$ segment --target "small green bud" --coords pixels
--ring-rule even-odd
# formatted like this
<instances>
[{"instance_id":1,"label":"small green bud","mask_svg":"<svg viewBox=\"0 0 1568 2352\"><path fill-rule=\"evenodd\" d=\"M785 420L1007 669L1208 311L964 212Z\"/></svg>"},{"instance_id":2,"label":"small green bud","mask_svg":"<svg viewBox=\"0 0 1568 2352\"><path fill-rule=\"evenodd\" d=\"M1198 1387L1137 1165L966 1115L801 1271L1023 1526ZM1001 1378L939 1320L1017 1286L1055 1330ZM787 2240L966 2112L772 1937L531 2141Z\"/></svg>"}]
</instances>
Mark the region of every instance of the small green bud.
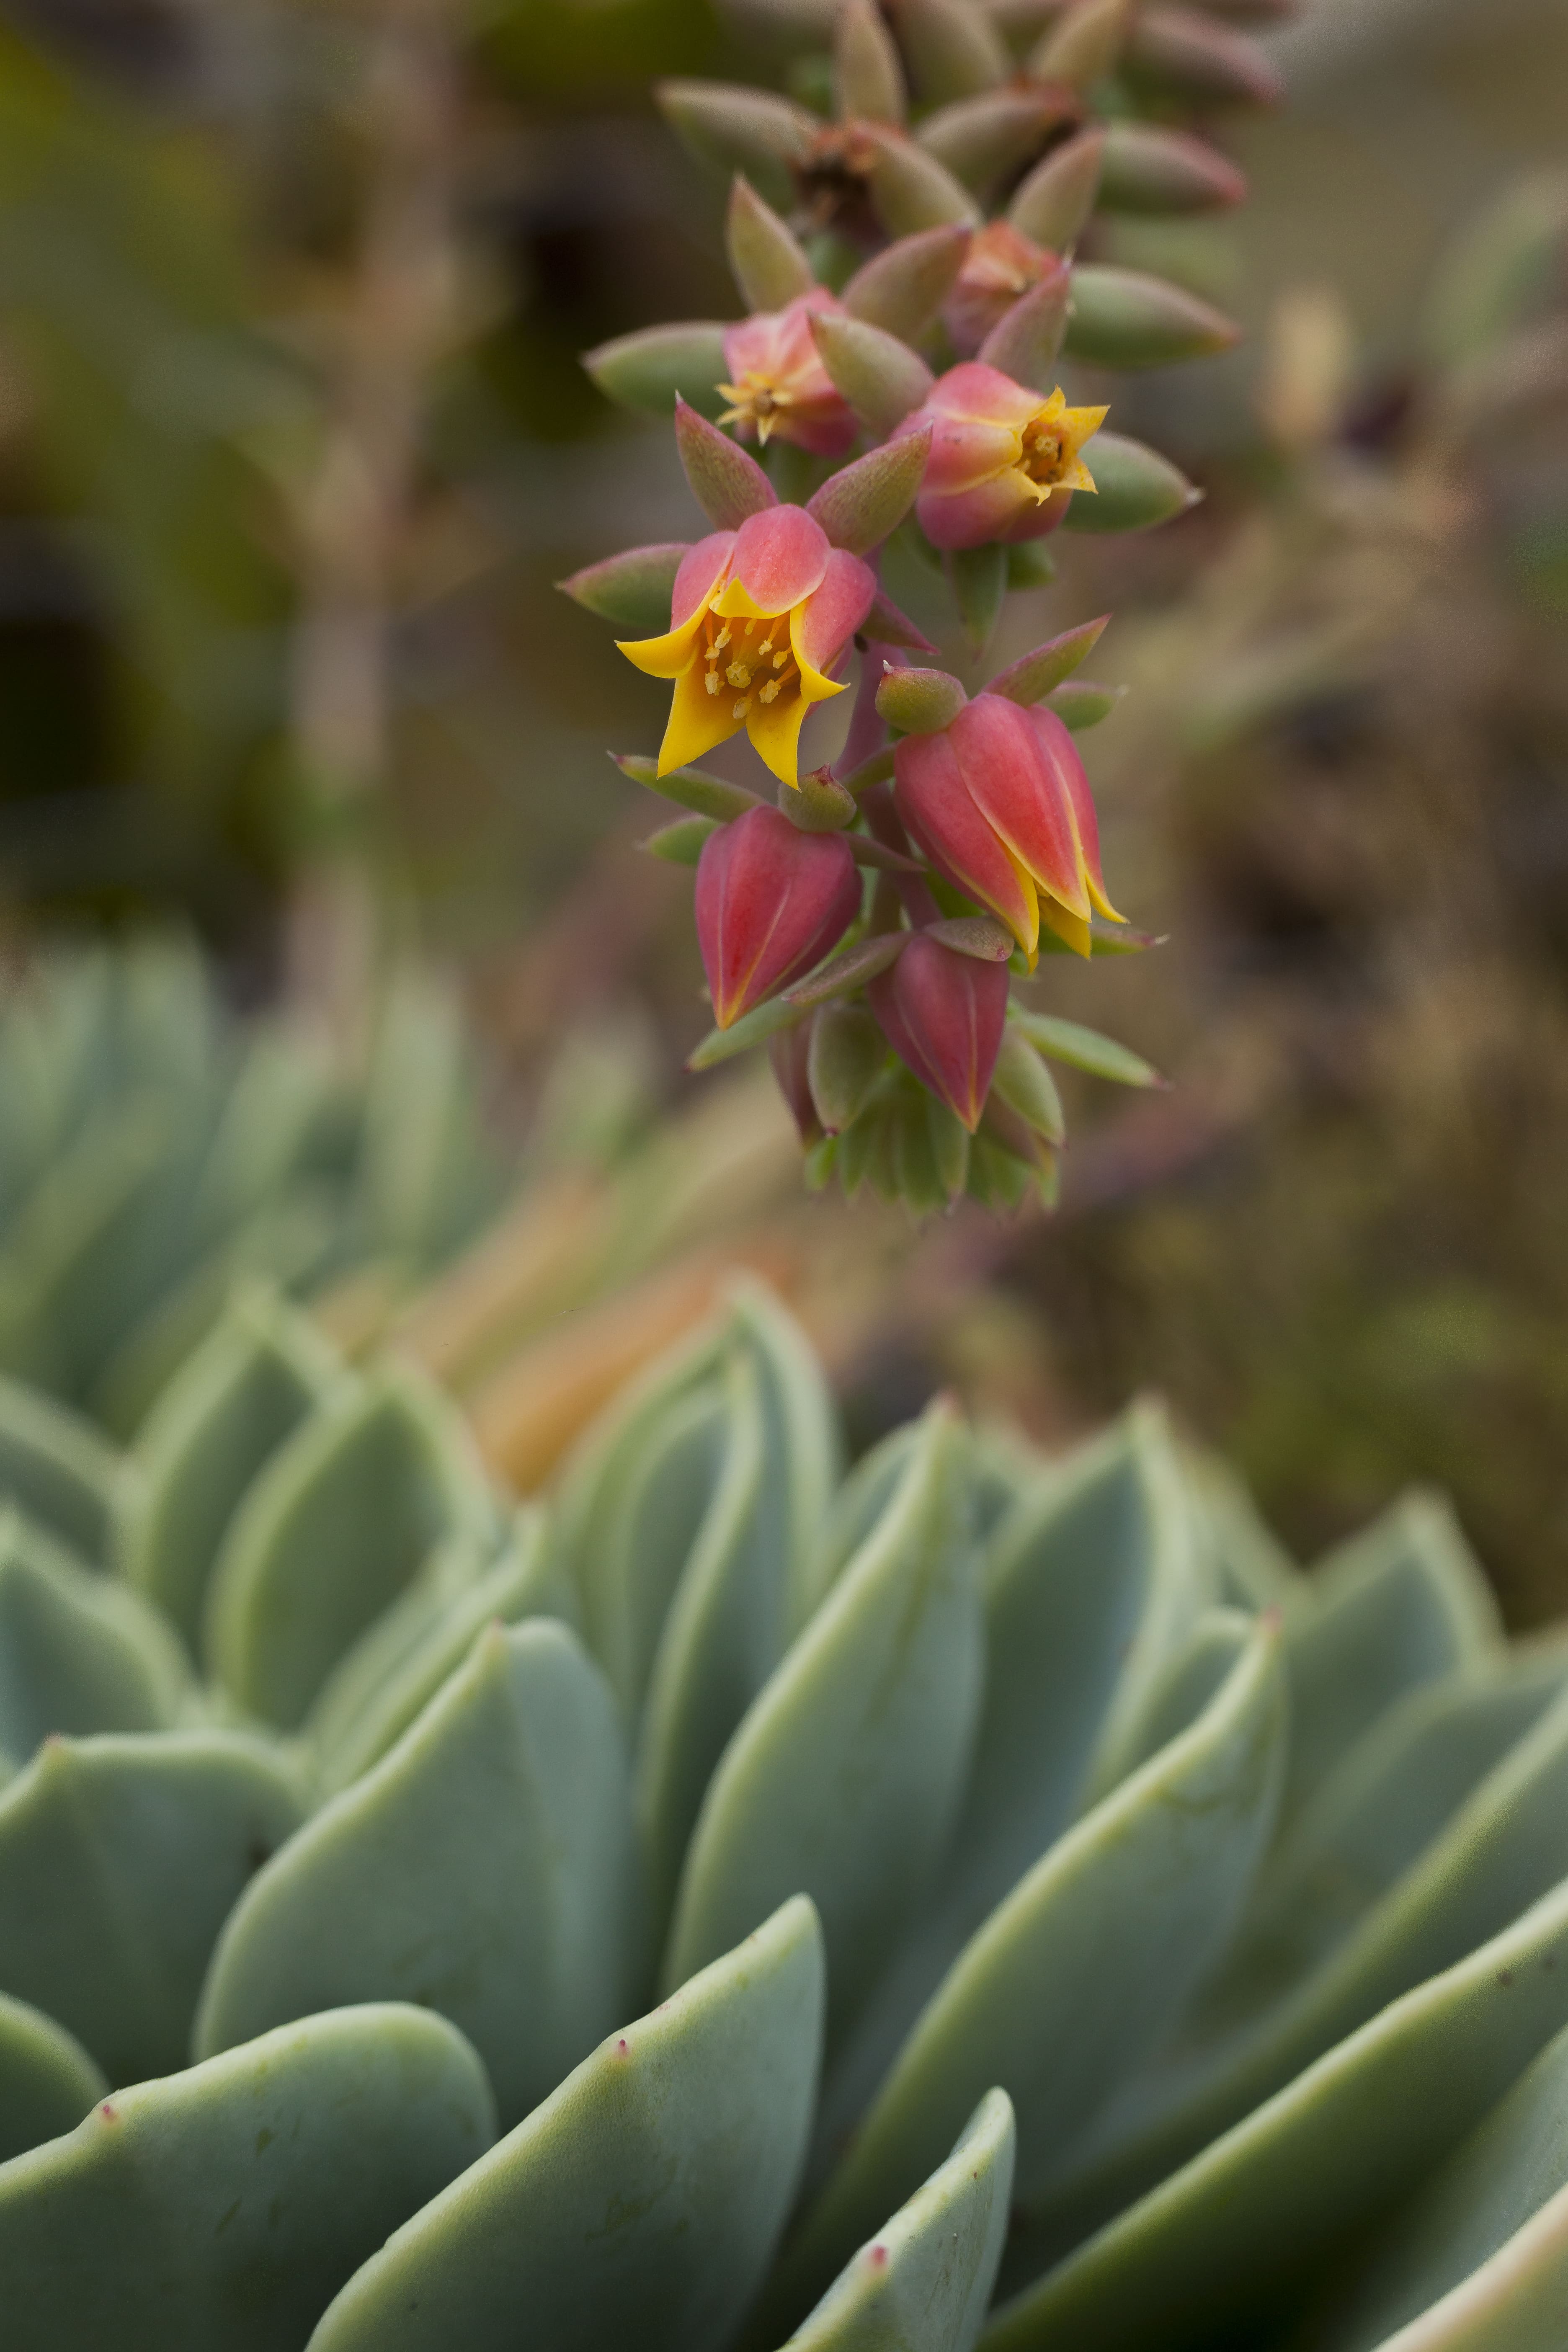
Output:
<instances>
[{"instance_id":1,"label":"small green bud","mask_svg":"<svg viewBox=\"0 0 1568 2352\"><path fill-rule=\"evenodd\" d=\"M827 767L802 774L795 785L781 784L777 795L778 807L797 829L806 833L839 832L854 821L858 810L856 797L834 779Z\"/></svg>"},{"instance_id":2,"label":"small green bud","mask_svg":"<svg viewBox=\"0 0 1568 2352\"><path fill-rule=\"evenodd\" d=\"M904 734L938 733L950 725L969 698L958 679L937 668L895 667L887 665L876 692L876 707L882 719Z\"/></svg>"}]
</instances>

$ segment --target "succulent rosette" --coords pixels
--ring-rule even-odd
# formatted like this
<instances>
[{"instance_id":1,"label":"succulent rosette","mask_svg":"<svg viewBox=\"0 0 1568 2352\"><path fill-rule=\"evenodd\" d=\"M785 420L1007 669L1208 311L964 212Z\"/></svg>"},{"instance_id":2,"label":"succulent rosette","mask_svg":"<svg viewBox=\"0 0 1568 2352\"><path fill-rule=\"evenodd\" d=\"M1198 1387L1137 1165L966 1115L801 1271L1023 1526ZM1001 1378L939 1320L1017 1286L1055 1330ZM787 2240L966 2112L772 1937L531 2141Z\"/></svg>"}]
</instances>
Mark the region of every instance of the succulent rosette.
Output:
<instances>
[{"instance_id":1,"label":"succulent rosette","mask_svg":"<svg viewBox=\"0 0 1568 2352\"><path fill-rule=\"evenodd\" d=\"M696 1067L764 1044L801 1136L808 1180L939 1211L966 1192L994 1209L1055 1195L1066 1122L1049 1062L1142 1086L1159 1081L1139 1056L1020 995L1044 952L1129 952L1154 944L1116 913L1102 872L1098 816L1075 735L1111 713L1116 692L1073 675L1105 624L1068 624L998 677L907 667L955 636L961 665L980 665L1011 590L1038 589L1063 558L1030 547L1051 533L1136 531L1180 518L1202 495L1163 454L1107 427L1108 404L1081 398L1075 372L1155 368L1227 349L1240 331L1189 289L1112 260L1115 215L1185 218L1237 204L1246 182L1212 134L1226 107L1269 101L1279 86L1261 53L1221 15L1093 0L1000 11L966 0L768 0L769 44L799 49L797 88L832 90L831 116L773 89L689 80L659 85L658 102L694 158L730 175L724 236L740 315L642 328L585 355L594 383L616 403L674 421L686 475L711 528L696 543L634 549L574 573L567 592L615 625L625 656L673 690L657 757L618 754L623 770L683 812L647 841L653 855L696 868L696 923L715 1025L691 1055ZM808 714L852 687L854 716L837 763L812 768L801 747ZM743 733L757 760L756 786L694 765ZM752 0L732 0L744 45L756 34Z\"/></svg>"}]
</instances>

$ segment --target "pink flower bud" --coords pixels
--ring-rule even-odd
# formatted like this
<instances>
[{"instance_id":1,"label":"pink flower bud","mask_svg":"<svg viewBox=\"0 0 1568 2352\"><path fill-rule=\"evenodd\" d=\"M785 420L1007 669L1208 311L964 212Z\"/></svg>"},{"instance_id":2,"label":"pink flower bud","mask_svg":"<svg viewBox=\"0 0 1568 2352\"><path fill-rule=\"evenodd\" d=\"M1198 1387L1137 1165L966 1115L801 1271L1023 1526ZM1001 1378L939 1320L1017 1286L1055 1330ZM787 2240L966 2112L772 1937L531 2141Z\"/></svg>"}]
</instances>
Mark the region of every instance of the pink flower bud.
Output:
<instances>
[{"instance_id":1,"label":"pink flower bud","mask_svg":"<svg viewBox=\"0 0 1568 2352\"><path fill-rule=\"evenodd\" d=\"M1079 452L1108 414L1104 407L1069 408L1059 387L1047 398L982 362L965 362L938 379L924 402L898 429L902 433L930 423L933 439L915 510L931 543L947 550L966 549L996 541L1016 541L1036 538L1057 527L1073 490L1092 491L1096 486Z\"/></svg>"},{"instance_id":2,"label":"pink flower bud","mask_svg":"<svg viewBox=\"0 0 1568 2352\"><path fill-rule=\"evenodd\" d=\"M1037 950L1041 916L1080 953L1089 954L1091 908L1120 921L1104 891L1094 802L1072 736L1049 709L1024 707L1001 695L983 692L963 708L942 733L906 737L895 750L895 799L905 828L939 873L1005 922L1031 959Z\"/></svg>"},{"instance_id":3,"label":"pink flower bud","mask_svg":"<svg viewBox=\"0 0 1568 2352\"><path fill-rule=\"evenodd\" d=\"M771 436L793 443L815 456L843 456L856 437L857 425L851 410L827 373L812 336L810 320L814 314L845 315L843 304L826 289L814 288L777 311L756 313L724 331L724 358L730 379L717 387L731 404L720 422L735 427L742 437L765 444Z\"/></svg>"},{"instance_id":4,"label":"pink flower bud","mask_svg":"<svg viewBox=\"0 0 1568 2352\"><path fill-rule=\"evenodd\" d=\"M926 935L916 935L890 968L868 983L867 999L888 1042L908 1068L973 1132L981 1119L1004 1033L1008 990L1007 966L956 952Z\"/></svg>"},{"instance_id":5,"label":"pink flower bud","mask_svg":"<svg viewBox=\"0 0 1568 2352\"><path fill-rule=\"evenodd\" d=\"M988 224L973 234L963 264L942 312L954 348L970 359L1016 301L1057 266L1057 257L1004 219Z\"/></svg>"},{"instance_id":6,"label":"pink flower bud","mask_svg":"<svg viewBox=\"0 0 1568 2352\"><path fill-rule=\"evenodd\" d=\"M718 1027L727 1028L749 1009L812 969L839 940L861 908L861 884L849 844L841 834L810 834L798 830L775 808L758 806L711 834L702 848L697 873L694 917Z\"/></svg>"}]
</instances>

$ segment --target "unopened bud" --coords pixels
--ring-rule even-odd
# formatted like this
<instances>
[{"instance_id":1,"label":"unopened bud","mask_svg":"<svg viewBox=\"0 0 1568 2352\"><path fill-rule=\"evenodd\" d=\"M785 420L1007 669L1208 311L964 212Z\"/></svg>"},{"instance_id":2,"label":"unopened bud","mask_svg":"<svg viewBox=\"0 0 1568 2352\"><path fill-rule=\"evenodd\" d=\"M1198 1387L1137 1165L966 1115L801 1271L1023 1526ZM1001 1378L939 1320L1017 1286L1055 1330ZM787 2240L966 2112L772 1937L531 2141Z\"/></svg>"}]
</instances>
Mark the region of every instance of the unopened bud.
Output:
<instances>
[{"instance_id":1,"label":"unopened bud","mask_svg":"<svg viewBox=\"0 0 1568 2352\"><path fill-rule=\"evenodd\" d=\"M722 1029L817 963L838 940L860 909L862 886L844 835L800 833L777 810L762 805L713 834L700 855L695 901L696 926L718 1026Z\"/></svg>"},{"instance_id":2,"label":"unopened bud","mask_svg":"<svg viewBox=\"0 0 1568 2352\"><path fill-rule=\"evenodd\" d=\"M967 694L958 679L939 669L886 666L876 693L876 709L886 721L905 735L937 733L948 727L967 701Z\"/></svg>"},{"instance_id":3,"label":"unopened bud","mask_svg":"<svg viewBox=\"0 0 1568 2352\"><path fill-rule=\"evenodd\" d=\"M854 819L858 810L856 797L833 777L829 769L825 766L800 776L795 785L780 784L777 805L792 824L804 833L814 834L842 832Z\"/></svg>"},{"instance_id":4,"label":"unopened bud","mask_svg":"<svg viewBox=\"0 0 1568 2352\"><path fill-rule=\"evenodd\" d=\"M889 971L868 984L868 999L885 1036L901 1060L973 1131L980 1120L1003 1034L1008 990L1007 968L957 953L925 935L915 936Z\"/></svg>"},{"instance_id":5,"label":"unopened bud","mask_svg":"<svg viewBox=\"0 0 1568 2352\"><path fill-rule=\"evenodd\" d=\"M1240 340L1241 328L1211 305L1167 280L1142 272L1100 265L1083 265L1074 268L1065 349L1071 357L1121 369L1154 367L1227 350Z\"/></svg>"}]
</instances>

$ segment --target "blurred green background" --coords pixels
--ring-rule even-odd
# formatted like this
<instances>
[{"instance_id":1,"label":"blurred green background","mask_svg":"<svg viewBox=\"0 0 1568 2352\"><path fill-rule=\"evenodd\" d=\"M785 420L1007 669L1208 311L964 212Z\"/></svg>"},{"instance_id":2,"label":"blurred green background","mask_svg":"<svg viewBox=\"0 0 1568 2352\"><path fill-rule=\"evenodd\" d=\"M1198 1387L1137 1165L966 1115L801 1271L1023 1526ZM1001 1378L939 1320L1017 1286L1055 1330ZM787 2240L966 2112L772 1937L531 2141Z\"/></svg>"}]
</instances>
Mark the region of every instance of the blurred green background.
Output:
<instances>
[{"instance_id":1,"label":"blurred green background","mask_svg":"<svg viewBox=\"0 0 1568 2352\"><path fill-rule=\"evenodd\" d=\"M1517 1621L1568 1606L1568 13L1557 0L1310 0L1269 42L1289 77L1287 109L1221 128L1251 179L1251 202L1218 226L1123 225L1114 245L1221 299L1250 330L1239 354L1142 379L1115 422L1169 448L1209 493L1193 517L1146 541L1082 540L998 655L1111 605L1096 673L1131 690L1089 745L1119 904L1170 943L1152 956L1051 981L1062 1009L1117 1031L1171 1072L1172 1091L1123 1110L1085 1095L1060 1216L1006 1227L965 1213L923 1236L848 1379L866 1434L942 1377L1057 1435L1151 1385L1234 1454L1291 1541L1310 1551L1415 1475L1448 1485ZM720 251L721 194L679 154L647 97L654 72L756 70L697 0L534 0L466 9L434 0L41 0L0 10L0 902L10 958L55 928L188 922L244 1002L291 987L341 1001L357 968L396 944L453 962L501 1065L520 1074L574 1021L632 1007L668 1097L703 1022L683 876L632 854L648 822L604 751L652 746L658 699L552 583L614 547L694 528L668 437L610 412L576 365L583 347L645 322L734 309Z\"/></svg>"}]
</instances>

